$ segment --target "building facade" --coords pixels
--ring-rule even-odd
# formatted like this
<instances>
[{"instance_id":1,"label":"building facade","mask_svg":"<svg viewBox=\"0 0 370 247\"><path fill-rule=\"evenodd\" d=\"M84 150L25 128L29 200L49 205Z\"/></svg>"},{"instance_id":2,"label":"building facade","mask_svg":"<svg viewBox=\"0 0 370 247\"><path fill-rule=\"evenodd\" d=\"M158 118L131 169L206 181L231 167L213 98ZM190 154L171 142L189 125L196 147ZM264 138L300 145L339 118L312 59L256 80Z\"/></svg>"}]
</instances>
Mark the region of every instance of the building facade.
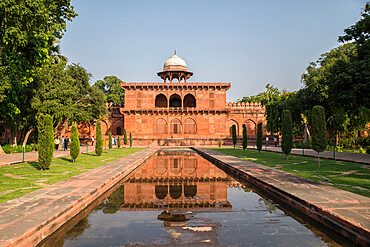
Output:
<instances>
[{"instance_id":1,"label":"building facade","mask_svg":"<svg viewBox=\"0 0 370 247\"><path fill-rule=\"evenodd\" d=\"M175 55L166 61L163 67L163 71L156 73L162 78L164 82L150 83L122 83L121 87L125 92L125 105L119 109L124 121L123 127L128 133L132 133L134 145L154 146L171 145L217 145L220 140L224 143L231 143L231 126L236 124L238 136L242 137L242 125L246 123L248 136L252 141L256 135L256 124L262 121L265 125L264 108L258 103L226 103L226 91L231 87L231 83L209 82L187 82L193 73L187 70L187 65L183 59Z\"/></svg>"}]
</instances>

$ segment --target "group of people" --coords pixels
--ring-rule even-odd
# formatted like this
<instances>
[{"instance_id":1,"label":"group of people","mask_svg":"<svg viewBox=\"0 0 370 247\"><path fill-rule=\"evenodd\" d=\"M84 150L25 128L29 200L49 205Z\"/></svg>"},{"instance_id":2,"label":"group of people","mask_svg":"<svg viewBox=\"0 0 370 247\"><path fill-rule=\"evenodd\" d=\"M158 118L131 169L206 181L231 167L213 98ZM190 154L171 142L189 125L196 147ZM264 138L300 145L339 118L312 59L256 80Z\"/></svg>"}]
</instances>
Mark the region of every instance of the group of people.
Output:
<instances>
[{"instance_id":1,"label":"group of people","mask_svg":"<svg viewBox=\"0 0 370 247\"><path fill-rule=\"evenodd\" d=\"M275 135L273 138L275 147L278 145L278 139ZM266 146L269 146L269 138L267 135L265 141L266 139Z\"/></svg>"},{"instance_id":2,"label":"group of people","mask_svg":"<svg viewBox=\"0 0 370 247\"><path fill-rule=\"evenodd\" d=\"M66 137L66 139L63 135L61 139L60 139L56 137L55 136L54 142L55 146L55 150L59 150L59 144L60 146L61 144L61 148L60 150L64 150L64 151L68 150L68 144L70 143L71 139Z\"/></svg>"}]
</instances>

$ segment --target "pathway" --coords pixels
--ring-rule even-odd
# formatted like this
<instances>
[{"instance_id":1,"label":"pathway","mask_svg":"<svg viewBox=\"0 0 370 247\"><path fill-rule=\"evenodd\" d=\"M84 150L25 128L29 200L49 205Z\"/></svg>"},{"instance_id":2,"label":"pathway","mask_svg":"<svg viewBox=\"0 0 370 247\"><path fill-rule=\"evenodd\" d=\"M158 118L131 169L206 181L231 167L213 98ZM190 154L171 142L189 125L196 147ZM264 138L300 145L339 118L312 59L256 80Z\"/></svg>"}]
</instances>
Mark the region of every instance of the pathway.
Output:
<instances>
[{"instance_id":1,"label":"pathway","mask_svg":"<svg viewBox=\"0 0 370 247\"><path fill-rule=\"evenodd\" d=\"M23 153L14 153L12 154L8 154L0 155L0 167L3 166L14 164L22 163L23 159ZM31 152L26 152L24 155L24 161L26 162L37 161L38 159L38 153L37 151L33 151ZM61 157L70 155L70 151L69 150L65 151L59 150L58 151L54 151L53 158ZM80 152L82 153L91 152L95 151L95 146L89 146L88 149L85 145L80 147Z\"/></svg>"},{"instance_id":2,"label":"pathway","mask_svg":"<svg viewBox=\"0 0 370 247\"><path fill-rule=\"evenodd\" d=\"M10 201L0 204L0 246L35 246L43 239L84 209L112 187L123 178L139 166L154 153L157 149L149 148L132 154L97 168L75 176L55 184L51 185Z\"/></svg>"},{"instance_id":3,"label":"pathway","mask_svg":"<svg viewBox=\"0 0 370 247\"><path fill-rule=\"evenodd\" d=\"M335 152L335 159L337 160L344 161L353 162L357 163L370 164L370 154L351 153L349 152ZM282 151L280 146L274 147L276 146L269 146L268 145L267 150L265 144L262 148L262 150L267 151L275 152L279 152L281 153ZM334 157L334 152L332 151L325 151L320 153L320 158L333 159ZM317 157L317 152L311 149L304 149L304 155L307 156L313 157ZM299 155L303 155L302 149L298 149L294 148L293 150L292 148L291 154ZM253 149L255 149L255 146L248 145L248 148Z\"/></svg>"}]
</instances>

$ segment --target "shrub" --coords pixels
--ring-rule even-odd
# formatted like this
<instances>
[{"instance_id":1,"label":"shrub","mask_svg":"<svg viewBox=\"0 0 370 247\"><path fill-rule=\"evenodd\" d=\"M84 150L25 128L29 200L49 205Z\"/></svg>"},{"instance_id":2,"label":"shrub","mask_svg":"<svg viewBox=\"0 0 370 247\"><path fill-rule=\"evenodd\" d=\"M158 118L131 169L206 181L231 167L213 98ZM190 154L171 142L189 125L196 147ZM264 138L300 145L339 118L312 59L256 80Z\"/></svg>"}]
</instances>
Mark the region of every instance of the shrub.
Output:
<instances>
[{"instance_id":1,"label":"shrub","mask_svg":"<svg viewBox=\"0 0 370 247\"><path fill-rule=\"evenodd\" d=\"M31 152L32 150L32 146L27 144L25 147L25 152Z\"/></svg>"},{"instance_id":2,"label":"shrub","mask_svg":"<svg viewBox=\"0 0 370 247\"><path fill-rule=\"evenodd\" d=\"M263 142L262 131L262 122L260 122L259 124L258 122L257 129L257 138L256 142L257 150L260 151L261 151Z\"/></svg>"},{"instance_id":3,"label":"shrub","mask_svg":"<svg viewBox=\"0 0 370 247\"><path fill-rule=\"evenodd\" d=\"M2 145L3 151L7 154L9 154L14 153L15 149L15 147L11 145L7 144L3 146Z\"/></svg>"},{"instance_id":4,"label":"shrub","mask_svg":"<svg viewBox=\"0 0 370 247\"><path fill-rule=\"evenodd\" d=\"M366 153L364 149L361 147L359 149L359 153Z\"/></svg>"},{"instance_id":5,"label":"shrub","mask_svg":"<svg viewBox=\"0 0 370 247\"><path fill-rule=\"evenodd\" d=\"M232 125L232 139L234 147L234 150L237 142L237 140L236 125Z\"/></svg>"},{"instance_id":6,"label":"shrub","mask_svg":"<svg viewBox=\"0 0 370 247\"><path fill-rule=\"evenodd\" d=\"M365 136L367 137L358 137L357 142L357 144L364 148L368 146L370 146L370 136Z\"/></svg>"},{"instance_id":7,"label":"shrub","mask_svg":"<svg viewBox=\"0 0 370 247\"><path fill-rule=\"evenodd\" d=\"M127 140L128 142L127 137L126 129L123 129L123 136L124 140L123 138L124 145L127 145Z\"/></svg>"},{"instance_id":8,"label":"shrub","mask_svg":"<svg viewBox=\"0 0 370 247\"><path fill-rule=\"evenodd\" d=\"M37 151L38 149L38 144L32 144L32 151Z\"/></svg>"},{"instance_id":9,"label":"shrub","mask_svg":"<svg viewBox=\"0 0 370 247\"><path fill-rule=\"evenodd\" d=\"M282 113L282 125L281 129L282 133L282 140L281 145L282 151L285 153L287 160L290 153L293 145L293 130L292 123L291 114L289 110L284 110Z\"/></svg>"},{"instance_id":10,"label":"shrub","mask_svg":"<svg viewBox=\"0 0 370 247\"><path fill-rule=\"evenodd\" d=\"M120 148L121 144L120 140L120 136L118 134L117 139L117 147Z\"/></svg>"},{"instance_id":11,"label":"shrub","mask_svg":"<svg viewBox=\"0 0 370 247\"><path fill-rule=\"evenodd\" d=\"M97 122L96 135L96 141L95 152L98 156L102 156L101 155L103 151L103 141L102 136L101 123L99 122Z\"/></svg>"},{"instance_id":12,"label":"shrub","mask_svg":"<svg viewBox=\"0 0 370 247\"><path fill-rule=\"evenodd\" d=\"M247 131L246 126L247 125L243 124L243 145L242 143L244 152L247 147L247 139L248 141L247 136Z\"/></svg>"},{"instance_id":13,"label":"shrub","mask_svg":"<svg viewBox=\"0 0 370 247\"><path fill-rule=\"evenodd\" d=\"M23 153L23 146L21 145L19 145L15 147L15 153Z\"/></svg>"},{"instance_id":14,"label":"shrub","mask_svg":"<svg viewBox=\"0 0 370 247\"><path fill-rule=\"evenodd\" d=\"M318 154L318 164L320 167L320 155L319 157L320 152L324 151L327 145L327 140L326 123L324 109L322 106L314 106L312 110L311 117L311 129L312 143L312 147Z\"/></svg>"},{"instance_id":15,"label":"shrub","mask_svg":"<svg viewBox=\"0 0 370 247\"><path fill-rule=\"evenodd\" d=\"M109 132L109 141L108 146L110 150L112 147L112 134L113 133Z\"/></svg>"},{"instance_id":16,"label":"shrub","mask_svg":"<svg viewBox=\"0 0 370 247\"><path fill-rule=\"evenodd\" d=\"M72 158L72 161L75 162L80 152L80 147L79 134L77 129L77 125L75 122L72 124L71 133L71 139L70 150L70 154Z\"/></svg>"},{"instance_id":17,"label":"shrub","mask_svg":"<svg viewBox=\"0 0 370 247\"><path fill-rule=\"evenodd\" d=\"M219 140L218 145L220 148L222 146L222 142L223 141Z\"/></svg>"},{"instance_id":18,"label":"shrub","mask_svg":"<svg viewBox=\"0 0 370 247\"><path fill-rule=\"evenodd\" d=\"M129 137L130 147L132 147L132 135L130 131Z\"/></svg>"},{"instance_id":19,"label":"shrub","mask_svg":"<svg viewBox=\"0 0 370 247\"><path fill-rule=\"evenodd\" d=\"M49 169L50 166L52 161L54 146L54 139L53 118L48 114L40 114L37 116L38 138L38 164L41 169L41 170L48 169Z\"/></svg>"},{"instance_id":20,"label":"shrub","mask_svg":"<svg viewBox=\"0 0 370 247\"><path fill-rule=\"evenodd\" d=\"M369 154L370 154L370 147L368 147L366 153Z\"/></svg>"}]
</instances>

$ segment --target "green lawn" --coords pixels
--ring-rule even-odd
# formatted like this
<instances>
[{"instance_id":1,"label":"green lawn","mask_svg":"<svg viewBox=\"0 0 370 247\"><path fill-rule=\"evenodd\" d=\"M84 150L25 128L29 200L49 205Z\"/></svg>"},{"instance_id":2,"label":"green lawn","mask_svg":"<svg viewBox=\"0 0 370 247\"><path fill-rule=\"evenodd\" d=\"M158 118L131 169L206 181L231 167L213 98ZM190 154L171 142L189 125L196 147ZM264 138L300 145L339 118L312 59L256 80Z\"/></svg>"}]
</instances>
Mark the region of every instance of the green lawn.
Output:
<instances>
[{"instance_id":1,"label":"green lawn","mask_svg":"<svg viewBox=\"0 0 370 247\"><path fill-rule=\"evenodd\" d=\"M24 163L15 165L0 167L0 203L13 199L31 192L51 184L53 184L73 176L95 168L133 153L143 149L139 148L123 148L119 149L115 148L110 150L104 150L101 156L97 156L94 152L86 154L87 153L80 154L75 163L72 163L71 158L68 156L53 159L50 169L41 171L37 162Z\"/></svg>"},{"instance_id":2,"label":"green lawn","mask_svg":"<svg viewBox=\"0 0 370 247\"><path fill-rule=\"evenodd\" d=\"M370 197L370 165L358 164L349 162L337 161L325 159L321 159L321 167L318 167L318 163L316 158L294 155L290 155L288 160L286 160L285 154L264 151L258 152L257 150L247 149L246 152L239 148L235 149L231 148L210 148L213 150L247 160L270 167L285 171L295 175L317 181L345 190L365 196Z\"/></svg>"}]
</instances>

